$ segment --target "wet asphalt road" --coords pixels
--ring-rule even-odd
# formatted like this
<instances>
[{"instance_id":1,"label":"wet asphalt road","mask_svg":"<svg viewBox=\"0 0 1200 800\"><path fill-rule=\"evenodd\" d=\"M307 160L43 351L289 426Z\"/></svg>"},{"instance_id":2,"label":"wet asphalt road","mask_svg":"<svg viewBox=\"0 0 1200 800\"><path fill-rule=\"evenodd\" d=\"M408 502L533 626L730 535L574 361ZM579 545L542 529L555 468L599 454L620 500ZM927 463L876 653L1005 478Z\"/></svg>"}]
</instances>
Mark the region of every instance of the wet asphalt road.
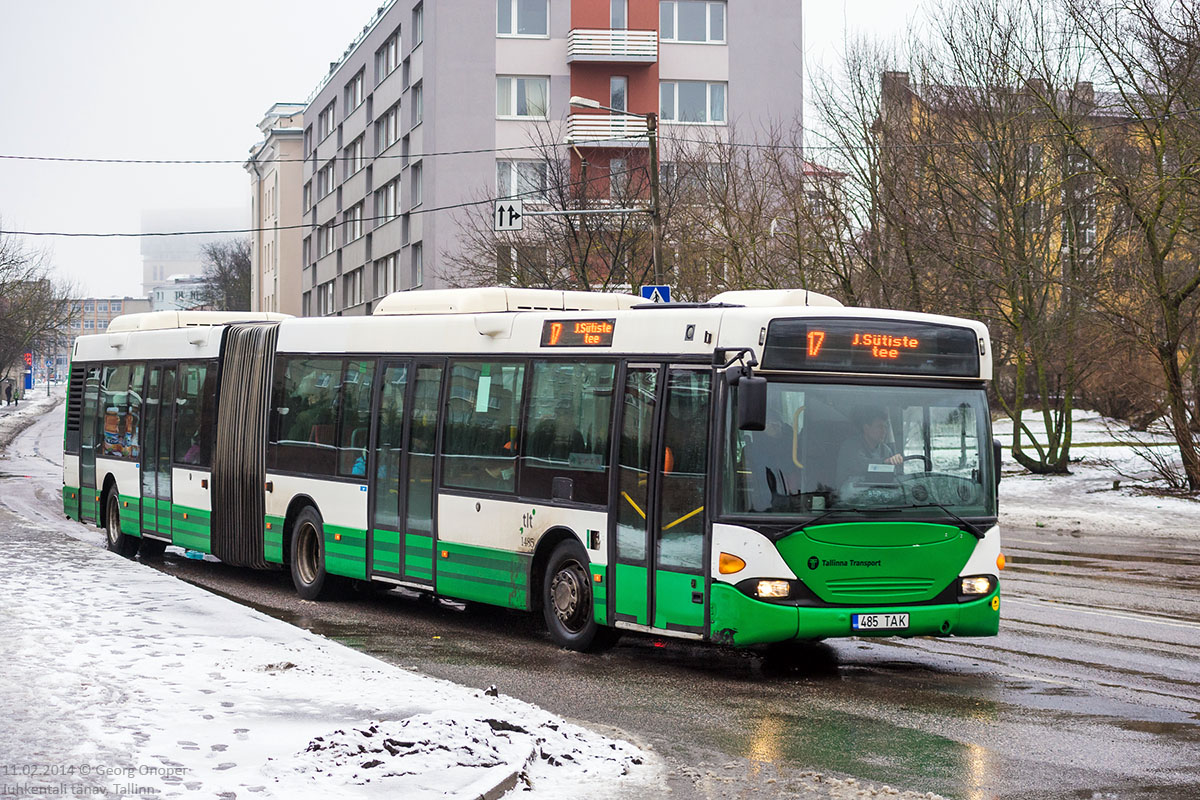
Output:
<instances>
[{"instance_id":1,"label":"wet asphalt road","mask_svg":"<svg viewBox=\"0 0 1200 800\"><path fill-rule=\"evenodd\" d=\"M471 686L488 686L588 724L613 727L667 759L674 797L790 797L814 787L813 771L957 798L1090 798L1156 800L1200 797L1200 535L1188 542L1037 529L1006 532L1001 635L990 639L844 639L812 646L790 661L642 636L626 636L612 651L599 656L575 654L554 647L532 617L508 611L435 602L397 591L327 603L299 602L284 573L261 573L169 555L152 566L407 668ZM54 413L17 439L0 465L0 503L22 515L100 544L102 534L63 520L58 510L60 421Z\"/></svg>"}]
</instances>

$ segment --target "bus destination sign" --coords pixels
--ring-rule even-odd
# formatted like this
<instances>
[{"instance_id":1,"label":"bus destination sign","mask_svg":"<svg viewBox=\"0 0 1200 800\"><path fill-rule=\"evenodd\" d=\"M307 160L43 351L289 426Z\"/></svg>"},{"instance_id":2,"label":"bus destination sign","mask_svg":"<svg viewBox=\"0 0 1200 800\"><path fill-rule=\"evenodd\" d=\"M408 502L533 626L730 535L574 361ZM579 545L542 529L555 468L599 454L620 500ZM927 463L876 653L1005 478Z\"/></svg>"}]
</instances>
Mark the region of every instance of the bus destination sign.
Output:
<instances>
[{"instance_id":1,"label":"bus destination sign","mask_svg":"<svg viewBox=\"0 0 1200 800\"><path fill-rule=\"evenodd\" d=\"M839 372L917 374L969 377L979 374L979 350L974 330L955 326L905 320L829 319L777 319L770 323L764 349L763 369Z\"/></svg>"},{"instance_id":2,"label":"bus destination sign","mask_svg":"<svg viewBox=\"0 0 1200 800\"><path fill-rule=\"evenodd\" d=\"M546 347L612 347L615 319L591 319L589 320L548 320L543 323L541 346Z\"/></svg>"}]
</instances>

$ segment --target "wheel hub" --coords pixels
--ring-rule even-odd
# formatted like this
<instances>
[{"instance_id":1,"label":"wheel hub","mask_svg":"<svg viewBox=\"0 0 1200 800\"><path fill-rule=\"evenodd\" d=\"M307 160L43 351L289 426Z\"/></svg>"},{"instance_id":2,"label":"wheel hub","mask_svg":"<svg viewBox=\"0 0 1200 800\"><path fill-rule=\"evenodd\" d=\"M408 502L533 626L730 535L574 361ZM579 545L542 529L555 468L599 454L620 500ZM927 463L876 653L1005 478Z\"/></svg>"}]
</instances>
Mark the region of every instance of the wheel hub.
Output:
<instances>
[{"instance_id":1,"label":"wheel hub","mask_svg":"<svg viewBox=\"0 0 1200 800\"><path fill-rule=\"evenodd\" d=\"M586 611L583 601L584 590L578 568L572 565L562 568L553 578L551 584L551 597L556 615L565 627L573 631L578 629Z\"/></svg>"}]
</instances>

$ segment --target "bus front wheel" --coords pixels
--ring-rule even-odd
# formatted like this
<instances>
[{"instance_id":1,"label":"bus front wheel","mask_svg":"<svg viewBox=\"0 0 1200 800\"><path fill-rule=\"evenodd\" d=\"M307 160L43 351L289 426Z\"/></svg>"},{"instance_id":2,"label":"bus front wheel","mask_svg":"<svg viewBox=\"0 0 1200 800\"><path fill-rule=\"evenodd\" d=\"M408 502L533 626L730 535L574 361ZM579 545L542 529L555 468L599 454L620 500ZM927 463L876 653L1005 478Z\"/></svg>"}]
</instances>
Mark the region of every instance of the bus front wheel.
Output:
<instances>
[{"instance_id":1,"label":"bus front wheel","mask_svg":"<svg viewBox=\"0 0 1200 800\"><path fill-rule=\"evenodd\" d=\"M320 514L311 506L303 509L296 518L293 527L291 551L291 575L298 595L304 600L317 600L328 596L332 581L325 568L325 553L323 523Z\"/></svg>"},{"instance_id":2,"label":"bus front wheel","mask_svg":"<svg viewBox=\"0 0 1200 800\"><path fill-rule=\"evenodd\" d=\"M137 553L140 539L121 532L120 502L118 493L115 487L108 492L106 497L105 514L106 539L107 549L124 557L131 558Z\"/></svg>"},{"instance_id":3,"label":"bus front wheel","mask_svg":"<svg viewBox=\"0 0 1200 800\"><path fill-rule=\"evenodd\" d=\"M614 633L595 622L593 611L593 600L587 555L583 548L575 541L565 541L556 546L550 557L544 576L542 590L542 603L544 619L553 640L564 648L577 651L594 651L611 645L615 640Z\"/></svg>"}]
</instances>

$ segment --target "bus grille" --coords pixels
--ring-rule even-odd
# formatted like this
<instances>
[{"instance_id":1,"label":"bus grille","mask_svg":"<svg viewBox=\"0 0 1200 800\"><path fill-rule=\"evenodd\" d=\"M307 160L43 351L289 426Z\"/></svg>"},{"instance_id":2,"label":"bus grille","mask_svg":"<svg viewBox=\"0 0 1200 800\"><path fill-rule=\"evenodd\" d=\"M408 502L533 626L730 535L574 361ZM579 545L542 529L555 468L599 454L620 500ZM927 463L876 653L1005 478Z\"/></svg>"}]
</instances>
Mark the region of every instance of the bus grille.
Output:
<instances>
[{"instance_id":1,"label":"bus grille","mask_svg":"<svg viewBox=\"0 0 1200 800\"><path fill-rule=\"evenodd\" d=\"M928 595L933 586L933 580L922 578L881 577L877 578L854 578L829 580L826 584L829 594L837 598L845 598L853 600L879 595L916 597Z\"/></svg>"}]
</instances>

